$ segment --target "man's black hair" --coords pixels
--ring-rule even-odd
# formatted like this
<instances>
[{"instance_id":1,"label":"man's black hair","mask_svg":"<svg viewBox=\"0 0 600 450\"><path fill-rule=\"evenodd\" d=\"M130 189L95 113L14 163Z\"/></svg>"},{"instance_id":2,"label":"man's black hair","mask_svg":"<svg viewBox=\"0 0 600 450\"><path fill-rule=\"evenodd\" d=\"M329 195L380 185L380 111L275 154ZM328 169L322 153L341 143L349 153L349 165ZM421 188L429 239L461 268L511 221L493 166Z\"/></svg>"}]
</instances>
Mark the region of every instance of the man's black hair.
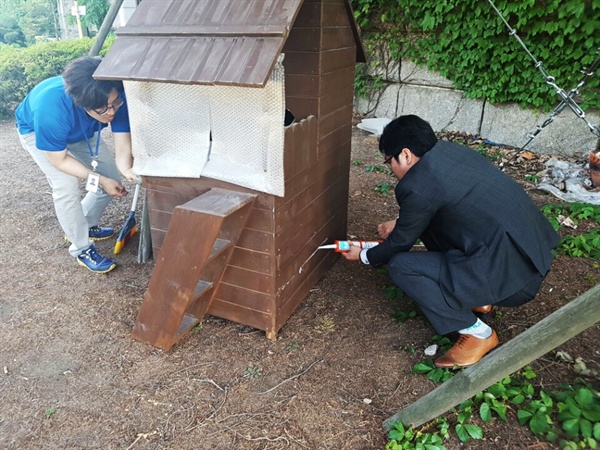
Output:
<instances>
[{"instance_id":1,"label":"man's black hair","mask_svg":"<svg viewBox=\"0 0 600 450\"><path fill-rule=\"evenodd\" d=\"M428 122L415 115L400 116L390 122L384 129L379 141L379 150L384 154L390 156L397 156L401 152L403 148L407 148L416 156L421 157L437 143L437 138L433 130Z\"/></svg>"},{"instance_id":2,"label":"man's black hair","mask_svg":"<svg viewBox=\"0 0 600 450\"><path fill-rule=\"evenodd\" d=\"M101 61L101 57L83 56L69 63L62 74L66 92L72 97L75 104L86 109L98 109L107 106L107 101L113 89L115 89L119 92L123 92L123 85L122 81L110 80L94 80L93 75Z\"/></svg>"}]
</instances>

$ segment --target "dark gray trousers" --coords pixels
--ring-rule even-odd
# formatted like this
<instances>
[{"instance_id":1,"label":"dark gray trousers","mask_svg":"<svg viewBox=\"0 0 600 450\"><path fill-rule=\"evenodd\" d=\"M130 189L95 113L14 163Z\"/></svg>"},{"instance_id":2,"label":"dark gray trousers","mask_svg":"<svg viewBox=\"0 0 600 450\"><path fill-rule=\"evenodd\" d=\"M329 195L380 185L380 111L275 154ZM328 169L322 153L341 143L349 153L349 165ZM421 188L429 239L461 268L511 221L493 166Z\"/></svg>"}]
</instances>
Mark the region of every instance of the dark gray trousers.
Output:
<instances>
[{"instance_id":1,"label":"dark gray trousers","mask_svg":"<svg viewBox=\"0 0 600 450\"><path fill-rule=\"evenodd\" d=\"M388 263L387 270L394 284L399 288L416 303L439 335L443 335L469 327L475 323L477 319L470 306L464 309L457 309L452 307L447 303L440 286L439 276L442 266L443 254L439 252L424 251L426 252L404 252L394 255ZM482 298L479 304L483 306L493 303L498 306L509 307L521 306L534 298L541 286L544 276L541 275L509 297L495 302L490 299Z\"/></svg>"}]
</instances>

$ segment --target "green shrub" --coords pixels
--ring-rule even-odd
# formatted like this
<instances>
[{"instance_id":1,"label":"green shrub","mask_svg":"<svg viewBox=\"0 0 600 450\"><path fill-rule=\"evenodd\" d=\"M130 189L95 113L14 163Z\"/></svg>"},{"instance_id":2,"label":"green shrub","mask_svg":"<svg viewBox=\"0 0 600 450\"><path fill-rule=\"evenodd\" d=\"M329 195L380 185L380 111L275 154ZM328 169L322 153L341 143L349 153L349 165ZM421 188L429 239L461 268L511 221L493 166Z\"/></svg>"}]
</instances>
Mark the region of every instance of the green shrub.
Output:
<instances>
[{"instance_id":1,"label":"green shrub","mask_svg":"<svg viewBox=\"0 0 600 450\"><path fill-rule=\"evenodd\" d=\"M93 43L93 39L89 38L49 42L38 44L24 48L5 46L0 46L0 119L7 119L11 117L19 103L36 84L49 77L60 75L69 62L88 53ZM100 54L104 55L114 41L114 37L108 37Z\"/></svg>"}]
</instances>

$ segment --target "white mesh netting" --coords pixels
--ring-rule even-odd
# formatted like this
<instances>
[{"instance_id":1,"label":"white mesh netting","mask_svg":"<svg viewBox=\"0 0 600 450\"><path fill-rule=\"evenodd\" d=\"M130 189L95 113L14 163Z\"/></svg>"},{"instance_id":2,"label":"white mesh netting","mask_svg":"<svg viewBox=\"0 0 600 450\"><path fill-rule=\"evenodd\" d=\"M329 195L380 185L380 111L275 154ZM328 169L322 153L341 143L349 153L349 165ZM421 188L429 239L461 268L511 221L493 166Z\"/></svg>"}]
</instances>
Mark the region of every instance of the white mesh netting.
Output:
<instances>
[{"instance_id":1,"label":"white mesh netting","mask_svg":"<svg viewBox=\"0 0 600 450\"><path fill-rule=\"evenodd\" d=\"M173 177L209 177L278 196L284 196L283 150L284 146L284 72L281 57L264 88L255 88L223 86L185 85L170 83L124 81L131 125L134 162L134 172L139 175Z\"/></svg>"}]
</instances>

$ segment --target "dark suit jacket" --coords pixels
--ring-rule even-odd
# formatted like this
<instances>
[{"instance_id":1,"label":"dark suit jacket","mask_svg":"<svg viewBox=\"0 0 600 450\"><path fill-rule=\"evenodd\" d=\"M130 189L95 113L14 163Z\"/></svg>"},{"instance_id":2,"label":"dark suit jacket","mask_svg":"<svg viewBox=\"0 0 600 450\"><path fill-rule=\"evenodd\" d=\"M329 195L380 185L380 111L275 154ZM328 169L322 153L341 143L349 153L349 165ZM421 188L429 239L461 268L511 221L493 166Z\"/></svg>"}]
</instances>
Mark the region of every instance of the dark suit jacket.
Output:
<instances>
[{"instance_id":1,"label":"dark suit jacket","mask_svg":"<svg viewBox=\"0 0 600 450\"><path fill-rule=\"evenodd\" d=\"M546 275L553 259L552 250L558 243L559 237L546 218L517 183L493 165L483 156L468 148L441 140L397 183L395 194L400 210L394 230L384 242L368 251L367 258L374 267L385 265L395 253L409 251L419 237L429 250L442 252L444 256L440 277L440 284L447 301L459 308L498 302L517 292L539 275Z\"/></svg>"}]
</instances>

